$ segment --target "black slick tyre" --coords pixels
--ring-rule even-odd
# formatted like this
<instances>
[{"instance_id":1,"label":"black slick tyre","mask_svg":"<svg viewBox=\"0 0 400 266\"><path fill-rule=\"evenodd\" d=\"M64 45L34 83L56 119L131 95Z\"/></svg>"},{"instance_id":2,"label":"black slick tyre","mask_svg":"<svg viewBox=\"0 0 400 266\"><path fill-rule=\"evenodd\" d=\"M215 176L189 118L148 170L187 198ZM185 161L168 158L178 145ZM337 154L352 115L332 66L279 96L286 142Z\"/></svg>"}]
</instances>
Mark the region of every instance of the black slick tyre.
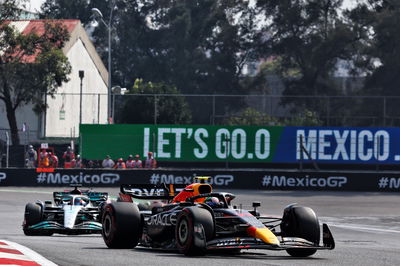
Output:
<instances>
[{"instance_id":1,"label":"black slick tyre","mask_svg":"<svg viewBox=\"0 0 400 266\"><path fill-rule=\"evenodd\" d=\"M320 228L318 219L315 213L312 209L308 207L298 206L294 205L289 207L285 209L284 214L282 220L281 229L283 237L295 237L302 238L313 243L315 245L319 245L320 237ZM316 253L317 249L311 248L298 248L294 249L288 249L286 250L288 254L294 257L307 257L312 255Z\"/></svg>"},{"instance_id":2,"label":"black slick tyre","mask_svg":"<svg viewBox=\"0 0 400 266\"><path fill-rule=\"evenodd\" d=\"M140 238L142 234L142 227L140 213L138 207L134 204L126 202L114 202L110 204L107 204L104 208L102 219L102 234L104 241L109 248L120 249L133 248L137 245Z\"/></svg>"},{"instance_id":3,"label":"black slick tyre","mask_svg":"<svg viewBox=\"0 0 400 266\"><path fill-rule=\"evenodd\" d=\"M27 203L25 207L25 212L24 217L25 221L25 225L30 226L38 223L42 221L43 213L42 206L38 205L40 204L31 203Z\"/></svg>"},{"instance_id":4,"label":"black slick tyre","mask_svg":"<svg viewBox=\"0 0 400 266\"><path fill-rule=\"evenodd\" d=\"M201 225L204 231L205 242L213 238L214 234L214 228L215 226L213 217L211 213L207 210L203 208L195 207L187 207L182 210L177 217L177 221L175 230L175 234L176 244L179 251L185 255L190 256L200 255L204 255L206 250L204 245L200 245L196 242L195 237L195 226Z\"/></svg>"},{"instance_id":5,"label":"black slick tyre","mask_svg":"<svg viewBox=\"0 0 400 266\"><path fill-rule=\"evenodd\" d=\"M50 236L54 233L44 231L29 229L28 227L36 224L42 221L43 219L43 213L42 206L38 204L32 203L28 203L25 207L24 222L25 220L23 230L24 234L28 236Z\"/></svg>"}]
</instances>

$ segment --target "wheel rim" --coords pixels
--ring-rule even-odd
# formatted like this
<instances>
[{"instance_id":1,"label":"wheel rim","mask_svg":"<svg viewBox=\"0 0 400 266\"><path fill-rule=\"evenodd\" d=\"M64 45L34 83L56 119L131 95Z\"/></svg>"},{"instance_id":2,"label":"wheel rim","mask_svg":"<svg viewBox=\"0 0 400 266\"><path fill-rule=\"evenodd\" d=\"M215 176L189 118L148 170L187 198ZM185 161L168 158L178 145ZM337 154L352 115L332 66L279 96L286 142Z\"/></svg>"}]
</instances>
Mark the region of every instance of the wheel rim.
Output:
<instances>
[{"instance_id":1,"label":"wheel rim","mask_svg":"<svg viewBox=\"0 0 400 266\"><path fill-rule=\"evenodd\" d=\"M179 240L181 244L185 243L187 240L189 231L188 224L187 220L186 219L182 219L179 225L178 230Z\"/></svg>"},{"instance_id":2,"label":"wheel rim","mask_svg":"<svg viewBox=\"0 0 400 266\"><path fill-rule=\"evenodd\" d=\"M110 215L106 215L103 222L103 229L104 235L108 237L110 235L112 222L111 219Z\"/></svg>"}]
</instances>

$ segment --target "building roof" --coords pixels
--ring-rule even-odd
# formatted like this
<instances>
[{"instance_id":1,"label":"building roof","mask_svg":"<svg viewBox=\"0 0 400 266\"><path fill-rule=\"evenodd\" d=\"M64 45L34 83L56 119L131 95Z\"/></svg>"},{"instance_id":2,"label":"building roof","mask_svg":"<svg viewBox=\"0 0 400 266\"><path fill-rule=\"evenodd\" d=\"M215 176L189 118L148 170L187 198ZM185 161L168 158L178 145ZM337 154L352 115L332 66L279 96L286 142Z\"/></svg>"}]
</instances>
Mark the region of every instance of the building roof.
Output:
<instances>
[{"instance_id":1,"label":"building roof","mask_svg":"<svg viewBox=\"0 0 400 266\"><path fill-rule=\"evenodd\" d=\"M81 24L80 20L74 19L61 19L59 20L24 20L8 21L7 23L13 26L20 32L23 34L35 33L40 36L44 33L45 27L45 23L60 23L66 28L70 35L70 38L68 42L66 42L62 50L65 56L78 40L81 40L99 72L104 82L108 85L108 74L107 70L100 57L97 53L93 44L90 40L84 29ZM36 55L32 55L24 59L25 62L34 62Z\"/></svg>"},{"instance_id":2,"label":"building roof","mask_svg":"<svg viewBox=\"0 0 400 266\"><path fill-rule=\"evenodd\" d=\"M22 32L24 34L36 33L39 36L43 34L45 29L45 24L46 22L55 23L60 23L65 27L66 27L67 31L71 34L75 28L80 22L79 20L73 19L66 19L64 20L20 20L11 22L11 24L18 23L22 23L27 22Z\"/></svg>"}]
</instances>

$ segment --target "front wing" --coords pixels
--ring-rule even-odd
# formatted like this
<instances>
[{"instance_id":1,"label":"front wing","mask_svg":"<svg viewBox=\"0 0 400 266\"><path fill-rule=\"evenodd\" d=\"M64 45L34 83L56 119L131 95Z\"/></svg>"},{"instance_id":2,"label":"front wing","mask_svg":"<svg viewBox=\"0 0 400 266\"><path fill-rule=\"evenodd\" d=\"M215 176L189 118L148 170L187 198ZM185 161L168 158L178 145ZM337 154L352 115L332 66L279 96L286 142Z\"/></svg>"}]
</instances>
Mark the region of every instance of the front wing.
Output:
<instances>
[{"instance_id":1,"label":"front wing","mask_svg":"<svg viewBox=\"0 0 400 266\"><path fill-rule=\"evenodd\" d=\"M279 245L266 244L262 240L250 237L240 237L222 238L211 240L206 243L206 249L209 250L234 249L263 249L276 250L299 249L310 249L327 250L331 250L335 248L335 243L331 232L326 224L323 224L323 245L321 246L301 238L289 237L283 237L283 239Z\"/></svg>"},{"instance_id":2,"label":"front wing","mask_svg":"<svg viewBox=\"0 0 400 266\"><path fill-rule=\"evenodd\" d=\"M84 234L92 234L101 233L102 228L102 224L97 222L91 221L81 223L76 225L72 228L67 228L65 227L61 224L57 222L53 221L43 221L39 223L34 225L23 228L32 231L40 231L45 232L71 235Z\"/></svg>"}]
</instances>

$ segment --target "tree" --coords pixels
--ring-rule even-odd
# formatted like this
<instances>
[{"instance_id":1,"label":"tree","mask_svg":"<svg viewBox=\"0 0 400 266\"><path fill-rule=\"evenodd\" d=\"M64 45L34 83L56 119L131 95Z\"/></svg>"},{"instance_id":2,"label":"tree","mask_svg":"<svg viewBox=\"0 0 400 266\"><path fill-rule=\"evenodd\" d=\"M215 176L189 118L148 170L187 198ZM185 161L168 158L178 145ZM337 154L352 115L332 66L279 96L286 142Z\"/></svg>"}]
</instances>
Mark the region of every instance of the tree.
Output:
<instances>
[{"instance_id":1,"label":"tree","mask_svg":"<svg viewBox=\"0 0 400 266\"><path fill-rule=\"evenodd\" d=\"M400 113L398 106L398 102L399 98L392 98L391 96L400 96L400 92L399 88L400 78L399 74L400 68L400 26L399 22L400 12L400 5L399 1L389 0L374 1L370 0L362 3L349 15L354 23L363 25L368 30L369 34L365 41L364 49L360 50L360 55L356 63L366 75L365 85L362 92L363 95L380 96L389 96L386 100L386 102L381 101L378 103L376 99L363 99L357 111L371 116L376 117L377 123L384 125L398 126ZM392 121L386 121L383 117L398 117ZM374 121L370 119L371 124Z\"/></svg>"},{"instance_id":2,"label":"tree","mask_svg":"<svg viewBox=\"0 0 400 266\"><path fill-rule=\"evenodd\" d=\"M155 122L159 124L187 124L191 122L191 114L187 103L184 97L180 95L179 91L175 87L162 83L143 82L143 79L137 79L133 87L123 98L124 100L122 110L120 110L120 114L115 116L120 120L115 122L122 123L128 123L151 124ZM168 96L157 96L157 94L168 94Z\"/></svg>"},{"instance_id":3,"label":"tree","mask_svg":"<svg viewBox=\"0 0 400 266\"><path fill-rule=\"evenodd\" d=\"M235 125L258 126L266 126L264 125L273 126L321 126L323 122L319 120L316 114L308 110L304 110L303 112L296 115L290 118L279 118L273 117L269 115L258 111L253 108L246 108L237 115L232 116L229 118L224 120L224 124L229 125Z\"/></svg>"},{"instance_id":4,"label":"tree","mask_svg":"<svg viewBox=\"0 0 400 266\"><path fill-rule=\"evenodd\" d=\"M355 54L365 36L365 28L355 26L339 14L343 0L305 0L301 1L295 0L259 0L257 3L260 13L264 15L269 23L264 24L264 31L258 38L259 49L269 57L272 53L277 60L275 72L285 83L284 95L317 96L326 96L341 95L342 93L332 80L339 61L352 62ZM321 116L325 115L326 103L312 98L307 99L293 98L288 98L283 104L290 104L294 112L306 109L317 113Z\"/></svg>"},{"instance_id":5,"label":"tree","mask_svg":"<svg viewBox=\"0 0 400 266\"><path fill-rule=\"evenodd\" d=\"M176 1L154 1L153 4L140 9L132 4L128 10L133 10L122 17L123 24L116 29L120 40L119 49L115 53L122 73L131 78L139 77L156 82L163 82L176 86L179 91L186 94L244 94L239 82L240 72L238 56L240 52L237 27L230 22L226 10L225 1L206 0L196 1L188 0ZM205 97L190 97L188 101L193 114L194 123L209 123L211 112L210 99ZM234 101L227 101L219 103L216 107L218 113L224 113L236 110L243 105L241 99ZM129 25L138 25L133 28ZM143 21L148 21L144 25Z\"/></svg>"},{"instance_id":6,"label":"tree","mask_svg":"<svg viewBox=\"0 0 400 266\"><path fill-rule=\"evenodd\" d=\"M239 25L235 24L233 19L235 11L228 0L194 0L150 1L135 1L119 0L95 1L87 1L87 10L93 7L99 8L103 14L105 20L108 24L110 16L110 10L114 10L111 22L113 35L112 42L112 75L113 85L119 85L123 87L131 87L138 77L157 83L171 84L184 94L242 94L246 92L239 82L244 58L249 57L244 46L252 38L240 39ZM60 0L47 0L46 3L53 3L45 8L45 14L59 19L66 14L71 14L88 25L87 15L80 15L79 5ZM204 106L210 103L208 98L190 98L190 106L196 123L202 123L209 122L210 113L206 112ZM108 49L107 44L107 29L101 22L92 35L98 51L106 62ZM233 112L245 103L238 98L238 100L221 102L217 107L219 113Z\"/></svg>"},{"instance_id":7,"label":"tree","mask_svg":"<svg viewBox=\"0 0 400 266\"><path fill-rule=\"evenodd\" d=\"M53 95L61 84L68 81L68 75L71 71L70 65L66 56L62 53L61 49L69 37L68 31L56 22L52 22L44 23L44 33L39 35L34 32L23 34L19 32L5 20L13 17L2 15L0 22L0 52L0 99L4 102L11 131L12 142L15 146L19 144L18 128L15 113L18 108L26 104L31 103L35 104L35 110L40 111L46 108L44 101L44 95ZM16 6L9 3L10 1L5 1L8 5L6 9L10 10ZM0 10L3 10L1 4Z\"/></svg>"},{"instance_id":8,"label":"tree","mask_svg":"<svg viewBox=\"0 0 400 266\"><path fill-rule=\"evenodd\" d=\"M90 3L94 1L80 0L73 0L75 1L67 0L48 0L42 3L41 10L41 14L42 18L65 19L80 19L84 25L91 21L91 15L90 9L91 11ZM105 1L96 1L99 3Z\"/></svg>"}]
</instances>

